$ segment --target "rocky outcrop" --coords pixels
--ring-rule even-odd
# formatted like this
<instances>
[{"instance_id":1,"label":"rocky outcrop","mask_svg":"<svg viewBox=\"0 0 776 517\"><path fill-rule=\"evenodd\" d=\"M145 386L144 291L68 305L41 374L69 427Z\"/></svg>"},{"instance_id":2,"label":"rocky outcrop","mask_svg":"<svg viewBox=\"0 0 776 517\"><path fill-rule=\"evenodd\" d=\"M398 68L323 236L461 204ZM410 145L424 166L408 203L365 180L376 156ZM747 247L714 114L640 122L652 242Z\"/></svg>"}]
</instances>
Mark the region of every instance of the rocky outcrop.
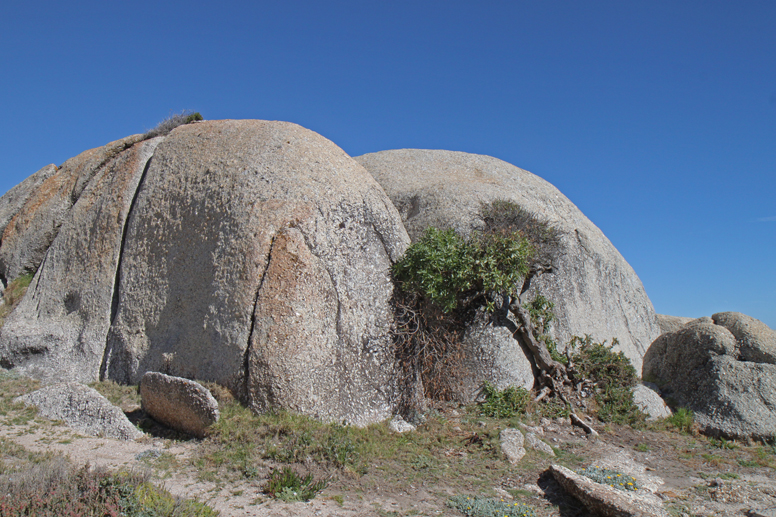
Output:
<instances>
[{"instance_id":1,"label":"rocky outcrop","mask_svg":"<svg viewBox=\"0 0 776 517\"><path fill-rule=\"evenodd\" d=\"M137 143L107 161L95 172L70 210L46 253L44 262L35 276L20 304L8 318L0 333L0 350L5 361L20 365L21 371L39 378L76 381L85 383L97 381L104 353L106 338L111 321L116 273L122 248L126 220L136 191L148 162L161 138Z\"/></svg>"},{"instance_id":2,"label":"rocky outcrop","mask_svg":"<svg viewBox=\"0 0 776 517\"><path fill-rule=\"evenodd\" d=\"M0 199L0 240L8 224L11 220L21 209L33 193L45 181L58 171L57 167L53 163L44 167L11 189L4 195Z\"/></svg>"},{"instance_id":3,"label":"rocky outcrop","mask_svg":"<svg viewBox=\"0 0 776 517\"><path fill-rule=\"evenodd\" d=\"M23 204L2 197L0 207L22 205L10 219L0 243L0 277L9 278L20 272L38 270L24 300L0 331L0 363L40 378L88 380L103 378L135 383L149 370L216 382L229 388L255 409L288 408L331 421L365 424L390 417L396 397L396 376L389 332L392 324L390 267L410 243L396 209L372 177L336 145L315 133L290 123L258 121L209 121L181 126L159 139L142 141L138 135L74 157L32 190Z\"/></svg>"},{"instance_id":4,"label":"rocky outcrop","mask_svg":"<svg viewBox=\"0 0 776 517\"><path fill-rule=\"evenodd\" d=\"M774 332L757 320L735 313L719 313L714 318L700 318L673 332L661 335L650 347L644 359L643 377L656 379L667 396L673 398L679 406L691 408L695 414L695 419L702 431L710 435L737 438L772 439L776 436L776 363L769 361L769 344ZM715 324L715 319L736 330L737 337L725 326Z\"/></svg>"},{"instance_id":5,"label":"rocky outcrop","mask_svg":"<svg viewBox=\"0 0 776 517\"><path fill-rule=\"evenodd\" d=\"M579 209L553 186L539 177L495 158L458 152L405 149L368 154L356 158L381 184L398 209L411 238L418 239L427 227L454 228L465 235L484 226L479 214L482 203L503 199L509 200L556 227L560 234L560 251L554 272L535 279L527 296L530 300L534 293L540 293L555 303L557 320L550 333L562 348L572 336L589 334L598 341L618 339L619 347L639 371L644 352L660 331L652 305L634 271L597 227L584 216ZM476 326L470 329L472 356L484 357L483 364L475 360L470 366L472 371L488 370L487 362L509 350L512 363L527 362L525 354L508 334L496 339L492 333ZM474 391L470 385L461 398ZM475 334L482 334L488 339L478 339ZM518 385L520 379L508 381Z\"/></svg>"},{"instance_id":6,"label":"rocky outcrop","mask_svg":"<svg viewBox=\"0 0 776 517\"><path fill-rule=\"evenodd\" d=\"M3 231L0 249L0 277L9 281L25 273L36 271L41 263L46 252L58 233L60 228L67 219L70 211L97 172L101 170L110 159L142 139L142 135L135 135L86 151L67 161L56 171L35 187L17 212L13 214Z\"/></svg>"},{"instance_id":7,"label":"rocky outcrop","mask_svg":"<svg viewBox=\"0 0 776 517\"><path fill-rule=\"evenodd\" d=\"M209 427L217 422L220 416L218 403L209 391L200 384L190 380L167 375L157 372L147 372L142 378L140 384L140 390L142 409L155 420L173 429L201 438L207 434Z\"/></svg>"},{"instance_id":8,"label":"rocky outcrop","mask_svg":"<svg viewBox=\"0 0 776 517\"><path fill-rule=\"evenodd\" d=\"M681 328L692 321L694 321L694 318L684 317L679 317L667 315L656 314L661 333L673 332Z\"/></svg>"},{"instance_id":9,"label":"rocky outcrop","mask_svg":"<svg viewBox=\"0 0 776 517\"><path fill-rule=\"evenodd\" d=\"M669 517L668 513L657 500L625 493L610 486L598 483L565 467L552 464L549 470L559 485L570 494L584 504L592 514L607 517Z\"/></svg>"},{"instance_id":10,"label":"rocky outcrop","mask_svg":"<svg viewBox=\"0 0 776 517\"><path fill-rule=\"evenodd\" d=\"M104 397L94 389L79 383L56 383L14 399L14 402L38 407L39 416L53 420L62 420L70 427L77 431L86 435L97 436L122 440L134 440L142 437L143 433L136 428L119 408L114 406Z\"/></svg>"}]
</instances>

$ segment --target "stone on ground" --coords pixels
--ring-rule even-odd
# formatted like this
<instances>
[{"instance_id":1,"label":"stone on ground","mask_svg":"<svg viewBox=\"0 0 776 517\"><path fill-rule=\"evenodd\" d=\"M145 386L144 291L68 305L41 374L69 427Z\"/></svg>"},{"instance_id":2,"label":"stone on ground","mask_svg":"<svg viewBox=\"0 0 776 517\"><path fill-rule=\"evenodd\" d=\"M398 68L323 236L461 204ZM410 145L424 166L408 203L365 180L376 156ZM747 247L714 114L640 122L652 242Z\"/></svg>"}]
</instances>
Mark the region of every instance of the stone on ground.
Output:
<instances>
[{"instance_id":1,"label":"stone on ground","mask_svg":"<svg viewBox=\"0 0 776 517\"><path fill-rule=\"evenodd\" d=\"M658 387L653 383L647 382L643 382L636 385L633 389L633 401L647 416L647 421L653 421L671 416L673 414L670 408L662 398L658 392Z\"/></svg>"},{"instance_id":2,"label":"stone on ground","mask_svg":"<svg viewBox=\"0 0 776 517\"><path fill-rule=\"evenodd\" d=\"M218 421L220 415L218 403L209 391L199 383L187 379L167 375L157 372L147 372L142 378L140 385L140 391L143 410L155 420L173 429L201 438L207 434L209 427Z\"/></svg>"},{"instance_id":3,"label":"stone on ground","mask_svg":"<svg viewBox=\"0 0 776 517\"><path fill-rule=\"evenodd\" d=\"M134 440L142 437L143 433L136 428L127 418L125 414L94 389L79 383L56 383L17 398L15 402L36 406L40 416L53 420L62 420L70 427L80 433L93 436L100 436L122 440Z\"/></svg>"},{"instance_id":4,"label":"stone on ground","mask_svg":"<svg viewBox=\"0 0 776 517\"><path fill-rule=\"evenodd\" d=\"M515 465L526 455L526 450L524 447L524 436L518 429L508 428L501 431L499 438L500 438L500 445L502 453L507 460L513 465Z\"/></svg>"}]
</instances>

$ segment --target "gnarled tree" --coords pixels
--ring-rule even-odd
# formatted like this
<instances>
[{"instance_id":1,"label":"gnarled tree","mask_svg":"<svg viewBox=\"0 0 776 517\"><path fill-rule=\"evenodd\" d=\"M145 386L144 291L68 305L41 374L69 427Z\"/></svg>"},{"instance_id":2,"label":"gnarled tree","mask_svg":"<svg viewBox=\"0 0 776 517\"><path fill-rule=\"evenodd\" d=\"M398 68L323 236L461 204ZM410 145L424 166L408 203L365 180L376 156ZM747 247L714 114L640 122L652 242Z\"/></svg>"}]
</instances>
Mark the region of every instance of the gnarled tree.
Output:
<instances>
[{"instance_id":1,"label":"gnarled tree","mask_svg":"<svg viewBox=\"0 0 776 517\"><path fill-rule=\"evenodd\" d=\"M572 420L590 432L595 432L577 416L572 396L593 383L578 375L568 350L565 359L553 353L533 321L526 294L534 277L552 272L559 249L559 235L554 227L509 201L500 200L482 205L480 212L485 227L465 238L453 229L444 230L429 228L419 241L410 246L402 260L394 266L394 274L402 292L412 294L397 304L399 348L413 370L431 367L436 363L434 353L455 353L456 333L461 333L465 325L461 321L478 308L485 307L501 325L505 325L531 354L538 373L539 400L554 396L560 398L569 408ZM446 324L429 323L434 311L448 317ZM432 361L423 361L430 356Z\"/></svg>"}]
</instances>

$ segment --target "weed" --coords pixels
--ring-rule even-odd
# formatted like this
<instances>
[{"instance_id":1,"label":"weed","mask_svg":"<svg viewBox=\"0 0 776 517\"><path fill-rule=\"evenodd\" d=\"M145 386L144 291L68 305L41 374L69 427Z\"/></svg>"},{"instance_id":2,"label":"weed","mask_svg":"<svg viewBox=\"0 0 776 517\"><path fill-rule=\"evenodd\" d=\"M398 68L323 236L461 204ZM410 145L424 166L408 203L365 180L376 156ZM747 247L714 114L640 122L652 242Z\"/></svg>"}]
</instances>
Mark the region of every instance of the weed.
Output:
<instances>
[{"instance_id":1,"label":"weed","mask_svg":"<svg viewBox=\"0 0 776 517\"><path fill-rule=\"evenodd\" d=\"M634 447L635 450L641 452L646 452L650 451L650 447L646 444L644 443L640 443L635 446Z\"/></svg>"},{"instance_id":2,"label":"weed","mask_svg":"<svg viewBox=\"0 0 776 517\"><path fill-rule=\"evenodd\" d=\"M137 385L122 385L110 380L103 380L105 381L94 382L89 385L110 401L114 405L122 408L126 408L140 405L140 397Z\"/></svg>"},{"instance_id":3,"label":"weed","mask_svg":"<svg viewBox=\"0 0 776 517\"><path fill-rule=\"evenodd\" d=\"M636 478L627 475L621 472L608 469L596 466L590 466L577 472L587 477L598 483L605 484L624 491L635 491L640 488L637 482Z\"/></svg>"},{"instance_id":4,"label":"weed","mask_svg":"<svg viewBox=\"0 0 776 517\"><path fill-rule=\"evenodd\" d=\"M447 503L448 506L456 509L468 517L535 517L535 513L532 507L518 502L511 503L496 499L474 496L467 496L461 495L449 499Z\"/></svg>"},{"instance_id":5,"label":"weed","mask_svg":"<svg viewBox=\"0 0 776 517\"><path fill-rule=\"evenodd\" d=\"M486 400L480 405L480 410L483 415L495 418L510 418L517 415L525 414L528 405L531 399L530 394L525 388L510 386L503 390L499 390L485 380L482 390Z\"/></svg>"},{"instance_id":6,"label":"weed","mask_svg":"<svg viewBox=\"0 0 776 517\"><path fill-rule=\"evenodd\" d=\"M680 432L686 434L691 434L694 423L694 416L692 410L685 408L678 408L673 414L665 419L665 423L671 427L676 429Z\"/></svg>"},{"instance_id":7,"label":"weed","mask_svg":"<svg viewBox=\"0 0 776 517\"><path fill-rule=\"evenodd\" d=\"M154 128L144 134L144 138L149 139L154 137L166 135L179 126L191 123L197 121L203 120L202 115L198 112L193 112L185 110L178 114L173 114L161 122Z\"/></svg>"},{"instance_id":8,"label":"weed","mask_svg":"<svg viewBox=\"0 0 776 517\"><path fill-rule=\"evenodd\" d=\"M711 437L709 439L709 443L712 447L729 450L733 450L739 447L733 440L728 440L722 437L717 438Z\"/></svg>"},{"instance_id":9,"label":"weed","mask_svg":"<svg viewBox=\"0 0 776 517\"><path fill-rule=\"evenodd\" d=\"M268 480L264 488L264 493L274 498L280 499L286 502L308 501L313 498L329 484L326 480L320 480L313 483L313 476L309 474L303 477L298 475L294 470L288 467L280 469L274 469L270 472Z\"/></svg>"},{"instance_id":10,"label":"weed","mask_svg":"<svg viewBox=\"0 0 776 517\"><path fill-rule=\"evenodd\" d=\"M0 327L2 327L6 318L16 307L24 296L34 276L34 273L26 273L9 282L3 294L3 303L0 307Z\"/></svg>"},{"instance_id":11,"label":"weed","mask_svg":"<svg viewBox=\"0 0 776 517\"><path fill-rule=\"evenodd\" d=\"M717 455L708 453L705 453L700 455L707 463L717 466L724 462L723 458Z\"/></svg>"}]
</instances>

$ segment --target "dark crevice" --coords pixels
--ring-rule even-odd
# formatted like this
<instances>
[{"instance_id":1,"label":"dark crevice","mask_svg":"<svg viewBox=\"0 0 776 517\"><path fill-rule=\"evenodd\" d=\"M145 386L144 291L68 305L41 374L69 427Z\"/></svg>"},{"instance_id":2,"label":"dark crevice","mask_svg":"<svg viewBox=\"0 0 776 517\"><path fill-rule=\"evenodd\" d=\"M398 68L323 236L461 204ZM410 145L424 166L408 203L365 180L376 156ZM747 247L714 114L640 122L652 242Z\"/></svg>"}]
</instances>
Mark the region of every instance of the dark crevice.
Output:
<instances>
[{"instance_id":1,"label":"dark crevice","mask_svg":"<svg viewBox=\"0 0 776 517\"><path fill-rule=\"evenodd\" d=\"M252 349L251 345L253 337L256 321L256 311L260 295L269 269L276 238L280 232L278 232L272 237L266 259L266 265L258 285L250 314L250 325L247 343L243 361L244 374L243 385L243 392L242 397L244 401L249 402L250 384L250 356Z\"/></svg>"},{"instance_id":2,"label":"dark crevice","mask_svg":"<svg viewBox=\"0 0 776 517\"><path fill-rule=\"evenodd\" d=\"M146 163L136 188L124 221L121 238L121 243L117 259L111 304L111 308L109 320L109 329L113 324L117 313L119 301L119 290L121 274L121 266L127 239L129 226L140 192L142 189L153 158L153 153ZM104 380L107 370L107 362L109 355L109 346L106 339L99 375L100 380Z\"/></svg>"}]
</instances>

